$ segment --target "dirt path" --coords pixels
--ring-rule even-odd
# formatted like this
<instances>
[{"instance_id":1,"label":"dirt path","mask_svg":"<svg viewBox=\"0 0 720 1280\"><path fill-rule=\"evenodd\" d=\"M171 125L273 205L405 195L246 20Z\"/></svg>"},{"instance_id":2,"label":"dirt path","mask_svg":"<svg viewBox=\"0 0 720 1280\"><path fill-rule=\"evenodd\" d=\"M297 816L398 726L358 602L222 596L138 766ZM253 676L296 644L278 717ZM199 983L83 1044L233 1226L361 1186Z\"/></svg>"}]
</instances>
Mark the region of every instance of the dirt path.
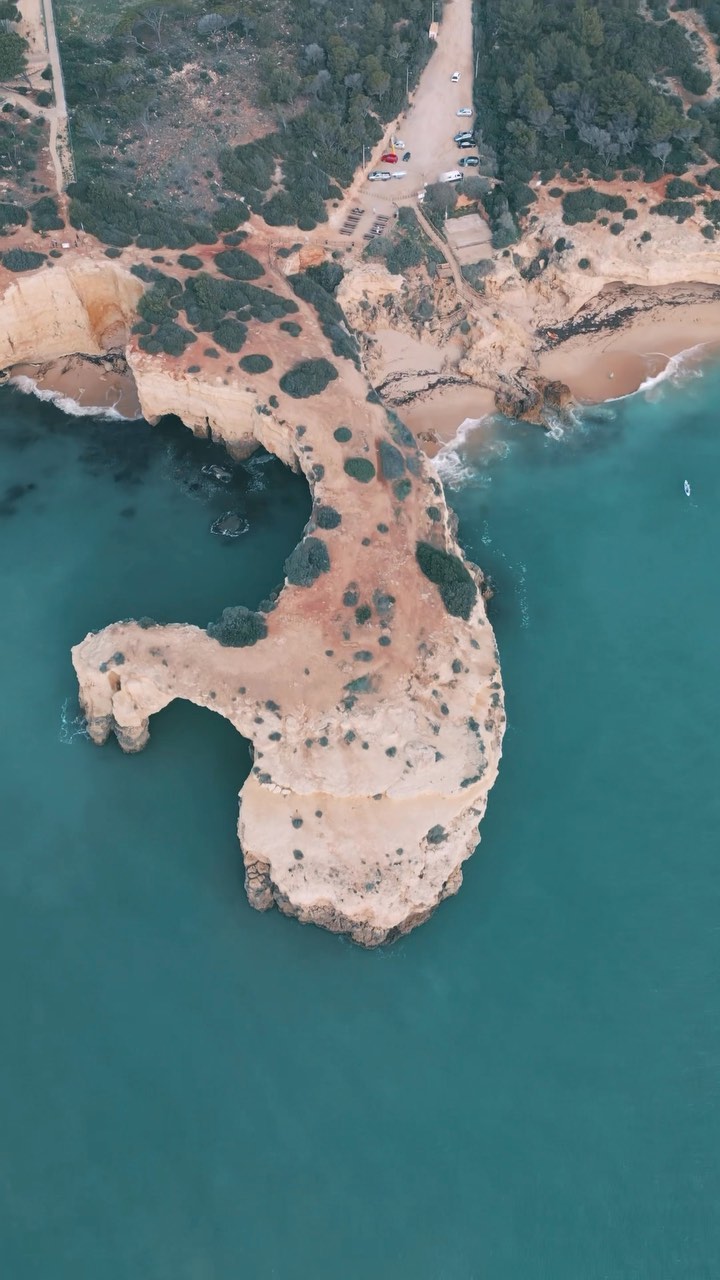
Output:
<instances>
[{"instance_id":1,"label":"dirt path","mask_svg":"<svg viewBox=\"0 0 720 1280\"><path fill-rule=\"evenodd\" d=\"M21 16L21 31L28 44L28 77L34 89L48 89L49 85L42 77L41 73L49 63L53 78L54 104L46 108L38 107L22 95L6 90L5 99L22 105L32 114L48 121L50 133L49 146L58 195L63 195L66 185L76 177L70 144L63 76L56 31L52 0L17 0Z\"/></svg>"}]
</instances>

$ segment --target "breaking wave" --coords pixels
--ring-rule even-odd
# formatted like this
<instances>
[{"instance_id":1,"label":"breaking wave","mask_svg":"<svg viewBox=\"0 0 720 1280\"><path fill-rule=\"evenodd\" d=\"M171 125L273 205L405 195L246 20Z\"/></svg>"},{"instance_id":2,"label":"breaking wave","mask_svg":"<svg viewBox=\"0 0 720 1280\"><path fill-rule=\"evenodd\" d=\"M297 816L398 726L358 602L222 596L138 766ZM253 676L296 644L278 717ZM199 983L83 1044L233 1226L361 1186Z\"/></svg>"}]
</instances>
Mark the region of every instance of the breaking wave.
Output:
<instances>
[{"instance_id":1,"label":"breaking wave","mask_svg":"<svg viewBox=\"0 0 720 1280\"><path fill-rule=\"evenodd\" d=\"M61 392L39 387L35 380L26 375L16 375L8 379L8 385L12 385L24 394L33 395L42 401L50 402L63 412L72 416L102 418L124 421L140 420L141 415L130 418L126 415L120 413L115 406L94 406L82 405L75 400Z\"/></svg>"}]
</instances>

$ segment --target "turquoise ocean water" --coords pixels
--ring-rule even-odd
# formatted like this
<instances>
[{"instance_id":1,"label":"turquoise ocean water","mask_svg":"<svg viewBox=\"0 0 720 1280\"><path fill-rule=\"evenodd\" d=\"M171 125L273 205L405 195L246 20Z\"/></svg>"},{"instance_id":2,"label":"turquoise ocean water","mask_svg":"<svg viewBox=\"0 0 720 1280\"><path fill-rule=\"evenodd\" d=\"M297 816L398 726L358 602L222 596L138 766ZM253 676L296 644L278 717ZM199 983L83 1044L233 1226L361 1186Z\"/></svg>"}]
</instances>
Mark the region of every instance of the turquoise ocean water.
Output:
<instances>
[{"instance_id":1,"label":"turquoise ocean water","mask_svg":"<svg viewBox=\"0 0 720 1280\"><path fill-rule=\"evenodd\" d=\"M720 370L603 408L556 441L536 428L499 423L483 453L470 443L462 482L450 492L467 552L489 572L510 717L501 772L463 889L426 926L387 950L369 953L319 931L247 907L235 831L237 790L248 767L247 747L221 719L178 703L153 720L150 746L140 758L93 747L82 735L68 648L88 630L125 615L205 623L230 602L256 603L274 584L310 510L305 486L273 460L252 460L225 489L200 471L222 456L178 427L73 419L8 389L0 393L3 768L0 774L0 964L4 1012L0 1072L0 1267L7 1280L709 1280L720 1275L719 757ZM251 532L225 544L208 527L225 509L245 511Z\"/></svg>"}]
</instances>

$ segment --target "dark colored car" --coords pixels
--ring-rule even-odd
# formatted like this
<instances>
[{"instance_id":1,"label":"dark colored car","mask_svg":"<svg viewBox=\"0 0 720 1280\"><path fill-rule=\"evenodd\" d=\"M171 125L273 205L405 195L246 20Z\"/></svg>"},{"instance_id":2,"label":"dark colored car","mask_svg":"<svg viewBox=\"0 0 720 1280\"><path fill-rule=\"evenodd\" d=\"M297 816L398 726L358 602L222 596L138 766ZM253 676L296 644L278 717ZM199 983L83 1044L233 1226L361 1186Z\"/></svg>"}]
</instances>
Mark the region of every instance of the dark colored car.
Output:
<instances>
[{"instance_id":1,"label":"dark colored car","mask_svg":"<svg viewBox=\"0 0 720 1280\"><path fill-rule=\"evenodd\" d=\"M411 158L411 153L410 151L406 151L403 155L402 157L402 161L405 162L409 161Z\"/></svg>"}]
</instances>

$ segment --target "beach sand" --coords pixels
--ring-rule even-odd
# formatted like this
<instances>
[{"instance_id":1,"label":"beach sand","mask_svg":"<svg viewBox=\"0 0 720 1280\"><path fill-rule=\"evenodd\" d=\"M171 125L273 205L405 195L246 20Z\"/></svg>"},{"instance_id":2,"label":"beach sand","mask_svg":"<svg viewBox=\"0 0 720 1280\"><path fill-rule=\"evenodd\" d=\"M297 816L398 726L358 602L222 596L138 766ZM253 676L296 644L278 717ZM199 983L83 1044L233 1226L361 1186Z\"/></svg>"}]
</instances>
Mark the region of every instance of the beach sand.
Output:
<instances>
[{"instance_id":1,"label":"beach sand","mask_svg":"<svg viewBox=\"0 0 720 1280\"><path fill-rule=\"evenodd\" d=\"M692 352L687 358L708 359L720 348L720 302L668 309L662 308L632 320L621 329L593 336L579 335L540 356L538 370L542 376L564 382L578 402L587 404L628 395L638 390L644 382L660 375L679 353Z\"/></svg>"},{"instance_id":2,"label":"beach sand","mask_svg":"<svg viewBox=\"0 0 720 1280\"><path fill-rule=\"evenodd\" d=\"M51 399L68 412L73 412L73 405L85 411L114 409L121 416L132 419L142 416L134 379L122 360L113 359L93 360L80 356L72 356L42 366L27 364L14 366L9 372L12 380L22 380L17 383L25 390L31 390L29 383L34 384L35 393L42 398Z\"/></svg>"}]
</instances>

